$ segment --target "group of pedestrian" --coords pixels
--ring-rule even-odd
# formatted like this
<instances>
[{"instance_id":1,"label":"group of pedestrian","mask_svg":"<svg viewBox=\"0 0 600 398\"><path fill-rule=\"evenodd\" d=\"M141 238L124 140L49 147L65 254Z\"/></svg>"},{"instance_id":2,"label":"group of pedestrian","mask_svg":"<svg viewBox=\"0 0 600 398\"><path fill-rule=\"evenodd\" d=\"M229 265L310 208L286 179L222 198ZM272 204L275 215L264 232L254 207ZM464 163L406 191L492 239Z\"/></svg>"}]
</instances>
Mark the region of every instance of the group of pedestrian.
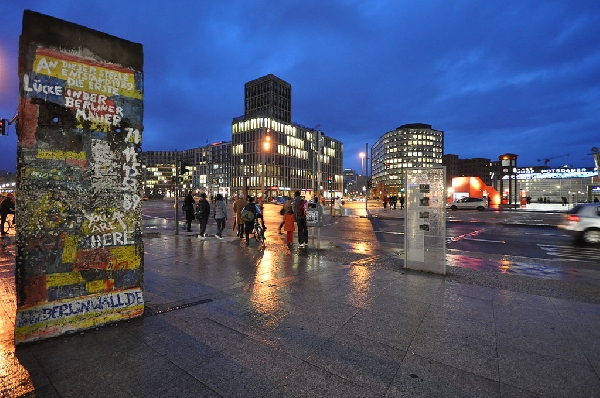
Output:
<instances>
[{"instance_id":1,"label":"group of pedestrian","mask_svg":"<svg viewBox=\"0 0 600 398\"><path fill-rule=\"evenodd\" d=\"M402 194L400 197L393 195L391 196L384 196L383 200L382 201L384 209L387 208L388 203L389 203L390 209L396 209L399 202L400 206L400 210L404 208L405 198Z\"/></svg>"},{"instance_id":2,"label":"group of pedestrian","mask_svg":"<svg viewBox=\"0 0 600 398\"><path fill-rule=\"evenodd\" d=\"M192 195L192 191L189 191L184 199L183 207L186 217L186 231L191 233L191 225L194 220L198 220L200 227L198 238L202 240L206 238L206 229L211 213L211 207L206 194L201 192L199 200L197 204ZM212 208L212 213L213 217L216 221L217 231L215 235L216 239L223 239L223 232L227 218L227 208L222 194L217 194Z\"/></svg>"},{"instance_id":3,"label":"group of pedestrian","mask_svg":"<svg viewBox=\"0 0 600 398\"><path fill-rule=\"evenodd\" d=\"M227 217L227 208L222 195L217 193L212 209L205 193L201 193L197 204L192 195L192 191L189 191L184 199L183 206L186 216L186 232L191 232L191 225L194 220L198 220L200 227L198 239L205 239L207 223L211 214L216 221L217 228L216 239L223 239L223 232L225 228ZM288 245L292 244L294 231L297 225L299 246L302 248L308 246L308 232L306 216L307 201L301 196L300 191L296 191L293 200L289 199L284 203L281 213L283 217L278 232L282 234L282 228L286 233L286 241ZM262 205L255 203L255 198L251 196L246 197L240 196L234 200L233 209L235 216L235 222L236 236L245 240L246 246L250 245L250 235L253 231L255 221L260 223L261 227L266 230L264 222ZM341 216L341 200L339 201L339 211Z\"/></svg>"},{"instance_id":4,"label":"group of pedestrian","mask_svg":"<svg viewBox=\"0 0 600 398\"><path fill-rule=\"evenodd\" d=\"M286 233L286 241L287 245L291 245L293 240L293 235L297 225L298 233L298 239L299 247L303 248L308 245L308 231L306 217L307 202L301 195L300 191L295 191L294 195L294 199L287 199L284 203L280 213L283 217L278 229L279 234L282 234L282 228Z\"/></svg>"}]
</instances>

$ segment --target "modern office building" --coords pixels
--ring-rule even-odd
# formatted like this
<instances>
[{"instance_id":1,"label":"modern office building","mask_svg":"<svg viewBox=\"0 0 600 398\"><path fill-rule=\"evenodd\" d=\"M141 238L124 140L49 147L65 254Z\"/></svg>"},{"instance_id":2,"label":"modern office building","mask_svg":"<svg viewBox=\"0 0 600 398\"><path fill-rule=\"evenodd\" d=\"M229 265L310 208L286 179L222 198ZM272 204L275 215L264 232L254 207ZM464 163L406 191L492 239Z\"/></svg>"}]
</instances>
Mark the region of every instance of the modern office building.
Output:
<instances>
[{"instance_id":1,"label":"modern office building","mask_svg":"<svg viewBox=\"0 0 600 398\"><path fill-rule=\"evenodd\" d=\"M377 197L385 195L398 195L405 191L404 171L407 168L418 168L441 167L444 144L444 132L433 129L431 125L419 123L403 125L381 136L371 148L372 196Z\"/></svg>"},{"instance_id":2,"label":"modern office building","mask_svg":"<svg viewBox=\"0 0 600 398\"><path fill-rule=\"evenodd\" d=\"M152 151L142 152L141 158L144 175L144 194L148 197L173 197L177 186L181 197L185 191L191 190L196 194L203 192L210 196L220 193L226 196L230 196L231 176L231 142L217 142L200 147L178 151ZM175 184L175 179L179 177L179 184Z\"/></svg>"},{"instance_id":3,"label":"modern office building","mask_svg":"<svg viewBox=\"0 0 600 398\"><path fill-rule=\"evenodd\" d=\"M474 158L460 159L458 155L452 154L446 154L442 156L442 163L446 168L446 178L447 186L451 186L452 177L478 177L487 185L492 185L492 173L496 168L493 164L490 159L482 158Z\"/></svg>"},{"instance_id":4,"label":"modern office building","mask_svg":"<svg viewBox=\"0 0 600 398\"><path fill-rule=\"evenodd\" d=\"M205 192L208 196L213 196L220 192L223 196L230 196L231 178L231 141L225 142L216 142L197 148L190 149L182 151L182 158L189 172L183 175L182 184L196 192Z\"/></svg>"},{"instance_id":5,"label":"modern office building","mask_svg":"<svg viewBox=\"0 0 600 398\"><path fill-rule=\"evenodd\" d=\"M232 182L232 193L271 197L282 196L293 196L295 190L299 190L307 197L312 198L318 189L320 197L341 196L343 188L343 146L341 142L326 136L315 128L310 128L291 122L291 85L271 74L245 84L245 114L232 120L232 153L231 160Z\"/></svg>"},{"instance_id":6,"label":"modern office building","mask_svg":"<svg viewBox=\"0 0 600 398\"><path fill-rule=\"evenodd\" d=\"M244 87L245 91L244 116L248 118L267 116L285 123L290 124L292 120L291 113L291 108L292 88L290 84L270 73L269 75L247 82Z\"/></svg>"},{"instance_id":7,"label":"modern office building","mask_svg":"<svg viewBox=\"0 0 600 398\"><path fill-rule=\"evenodd\" d=\"M175 178L177 173L176 169L180 156L178 151L143 151L141 155L143 177L142 178L144 186L144 196L149 198L156 197L170 197L174 196L175 190Z\"/></svg>"},{"instance_id":8,"label":"modern office building","mask_svg":"<svg viewBox=\"0 0 600 398\"><path fill-rule=\"evenodd\" d=\"M355 170L347 168L343 170L343 176L344 196L356 197L364 194L361 189L358 185L358 176Z\"/></svg>"}]
</instances>

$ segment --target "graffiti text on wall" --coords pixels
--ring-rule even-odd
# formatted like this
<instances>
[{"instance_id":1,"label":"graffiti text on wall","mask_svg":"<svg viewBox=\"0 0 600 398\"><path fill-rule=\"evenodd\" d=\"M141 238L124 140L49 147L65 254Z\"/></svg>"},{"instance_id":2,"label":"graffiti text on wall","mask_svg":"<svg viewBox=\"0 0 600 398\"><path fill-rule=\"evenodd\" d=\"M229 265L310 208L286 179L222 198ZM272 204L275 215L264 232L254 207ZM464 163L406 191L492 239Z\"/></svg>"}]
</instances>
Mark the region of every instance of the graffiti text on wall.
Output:
<instances>
[{"instance_id":1,"label":"graffiti text on wall","mask_svg":"<svg viewBox=\"0 0 600 398\"><path fill-rule=\"evenodd\" d=\"M115 321L123 317L123 311L127 312L128 318L142 314L144 303L141 289L131 289L117 292L97 294L75 299L67 299L31 308L18 312L15 331L16 336L22 336L34 333L38 338L48 334L52 334L57 328L73 330L90 327L96 324L95 320L102 319L106 322ZM44 323L47 327L42 330L35 330L40 323Z\"/></svg>"},{"instance_id":2,"label":"graffiti text on wall","mask_svg":"<svg viewBox=\"0 0 600 398\"><path fill-rule=\"evenodd\" d=\"M20 125L24 131L20 138L19 168L23 179L18 190L20 227L17 251L17 275L18 305L15 332L16 342L33 340L143 314L142 286L143 278L143 245L141 229L141 163L139 158L142 136L142 72L101 60L90 52L74 50L67 52L32 45L36 50L27 52L26 67L21 73Z\"/></svg>"}]
</instances>

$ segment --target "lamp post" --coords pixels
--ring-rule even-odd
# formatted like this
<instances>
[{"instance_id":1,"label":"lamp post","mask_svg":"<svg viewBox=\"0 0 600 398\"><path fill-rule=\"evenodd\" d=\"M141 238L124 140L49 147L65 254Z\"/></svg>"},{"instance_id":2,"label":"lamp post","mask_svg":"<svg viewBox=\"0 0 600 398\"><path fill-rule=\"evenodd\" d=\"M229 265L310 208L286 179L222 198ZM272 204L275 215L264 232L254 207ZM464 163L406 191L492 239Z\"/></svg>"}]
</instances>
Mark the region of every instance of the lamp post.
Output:
<instances>
[{"instance_id":1,"label":"lamp post","mask_svg":"<svg viewBox=\"0 0 600 398\"><path fill-rule=\"evenodd\" d=\"M317 129L322 125L318 124L310 130L313 134L313 144L315 156L313 162L313 179L314 187L313 196L313 200L315 203L319 203L320 194L321 176L321 167L320 156L322 143L321 141L322 139L321 132Z\"/></svg>"},{"instance_id":2,"label":"lamp post","mask_svg":"<svg viewBox=\"0 0 600 398\"><path fill-rule=\"evenodd\" d=\"M368 189L365 194L365 209L367 212L367 216L368 214L368 203L367 205L368 199L368 193L370 190L368 182L368 162L369 158L368 153L368 142L365 146L365 152L361 152L359 155L361 158L361 167L363 170L363 176L366 180L365 184L366 184Z\"/></svg>"},{"instance_id":3,"label":"lamp post","mask_svg":"<svg viewBox=\"0 0 600 398\"><path fill-rule=\"evenodd\" d=\"M175 176L174 180L175 202L174 206L175 210L175 235L179 235L179 202L178 198L179 182L179 152L175 152L176 156L175 157Z\"/></svg>"},{"instance_id":4,"label":"lamp post","mask_svg":"<svg viewBox=\"0 0 600 398\"><path fill-rule=\"evenodd\" d=\"M365 153L360 151L359 156L361 159L361 174L364 178L364 163Z\"/></svg>"}]
</instances>

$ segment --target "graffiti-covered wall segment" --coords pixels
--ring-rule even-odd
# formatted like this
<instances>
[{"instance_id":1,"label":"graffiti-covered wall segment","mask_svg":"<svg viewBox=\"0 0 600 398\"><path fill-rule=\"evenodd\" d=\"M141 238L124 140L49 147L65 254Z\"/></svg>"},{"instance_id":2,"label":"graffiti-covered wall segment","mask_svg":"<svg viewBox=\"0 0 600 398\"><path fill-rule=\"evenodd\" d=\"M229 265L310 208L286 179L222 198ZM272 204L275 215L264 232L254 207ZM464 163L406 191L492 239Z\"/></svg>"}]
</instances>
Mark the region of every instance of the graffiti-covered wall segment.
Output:
<instances>
[{"instance_id":1,"label":"graffiti-covered wall segment","mask_svg":"<svg viewBox=\"0 0 600 398\"><path fill-rule=\"evenodd\" d=\"M143 311L143 246L141 224L141 172L140 155L143 124L143 54L141 45L41 14L25 11L19 57L20 94L18 125L17 205L18 218L16 275L17 291L17 314L14 339L19 343L53 336L141 315Z\"/></svg>"}]
</instances>

